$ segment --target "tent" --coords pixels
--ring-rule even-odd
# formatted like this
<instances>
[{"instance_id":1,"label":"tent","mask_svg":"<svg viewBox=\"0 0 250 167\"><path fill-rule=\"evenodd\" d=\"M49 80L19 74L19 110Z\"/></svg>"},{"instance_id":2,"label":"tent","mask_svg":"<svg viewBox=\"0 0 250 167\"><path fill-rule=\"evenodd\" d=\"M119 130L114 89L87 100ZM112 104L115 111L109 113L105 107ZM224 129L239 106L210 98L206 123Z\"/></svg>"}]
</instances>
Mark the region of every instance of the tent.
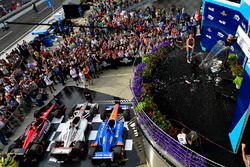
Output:
<instances>
[{"instance_id":1,"label":"tent","mask_svg":"<svg viewBox=\"0 0 250 167\"><path fill-rule=\"evenodd\" d=\"M63 7L65 15L65 19L71 19L75 18L82 17L85 11L90 9L90 4L84 3L82 3L82 0L67 0L63 3Z\"/></svg>"}]
</instances>

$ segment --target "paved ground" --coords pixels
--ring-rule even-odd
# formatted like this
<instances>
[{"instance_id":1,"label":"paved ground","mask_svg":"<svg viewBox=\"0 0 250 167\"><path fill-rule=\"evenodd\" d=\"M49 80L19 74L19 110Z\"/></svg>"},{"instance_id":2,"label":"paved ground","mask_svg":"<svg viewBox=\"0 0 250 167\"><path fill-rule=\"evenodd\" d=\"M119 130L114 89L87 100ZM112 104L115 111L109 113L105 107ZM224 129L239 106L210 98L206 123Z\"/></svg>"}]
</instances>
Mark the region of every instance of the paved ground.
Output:
<instances>
[{"instance_id":1,"label":"paved ground","mask_svg":"<svg viewBox=\"0 0 250 167\"><path fill-rule=\"evenodd\" d=\"M120 67L119 69L115 70L107 70L102 74L100 78L94 80L94 84L93 86L89 86L88 89L118 97L126 99L131 99L132 97L131 90L130 92L129 86L130 78L132 74L132 67ZM26 117L24 122L22 124L16 131L16 133L9 139L12 141L18 137L23 133L23 131L32 120L33 122L33 112L31 111ZM47 101L48 102L52 99L53 95L56 95L64 88L61 84L59 84L55 86L56 90L57 91L52 94L49 93L50 97ZM70 80L66 81L66 85L69 86L74 86L75 84L71 78ZM32 110L34 111L40 108L36 107ZM80 83L79 87L84 87Z\"/></svg>"},{"instance_id":2,"label":"paved ground","mask_svg":"<svg viewBox=\"0 0 250 167\"><path fill-rule=\"evenodd\" d=\"M132 95L129 88L130 78L132 74L132 67L120 67L119 69L113 70L114 69L104 71L100 78L94 80L94 86L89 86L88 89L94 92L96 100L112 99L113 96L115 96L126 99L131 99ZM56 91L52 94L50 94L50 98L46 102L50 101L54 95L60 96L60 99L64 99L67 104L65 105L73 105L70 103L80 103L81 99L79 95L83 94L83 92L81 93L83 86L81 83L79 86L79 91L75 90L78 87L67 87L67 89L74 89L72 94L70 96L65 94L65 87L60 84L56 84ZM19 137L23 132L29 123L30 124L34 119L33 112L40 108L36 107L26 116L25 120L19 128L17 128L16 132L11 138L10 136L10 141L12 141ZM129 147L133 145L127 143L128 149L127 158L129 159L124 166L131 166L138 165L139 160L134 149L129 151ZM44 161L40 162L38 166L59 166L61 165L48 163L50 157L46 156ZM92 166L90 161L86 159L80 162L75 162L74 165L78 166L82 164L89 166ZM93 128L93 133L91 132L89 137L91 138L92 134L98 129L98 121L92 123ZM76 86L72 79L71 79L66 82L66 86ZM62 166L67 166L72 165L72 163L67 163ZM130 135L128 142L132 142ZM145 167L143 165L139 167ZM97 120L99 119L94 119Z\"/></svg>"}]
</instances>

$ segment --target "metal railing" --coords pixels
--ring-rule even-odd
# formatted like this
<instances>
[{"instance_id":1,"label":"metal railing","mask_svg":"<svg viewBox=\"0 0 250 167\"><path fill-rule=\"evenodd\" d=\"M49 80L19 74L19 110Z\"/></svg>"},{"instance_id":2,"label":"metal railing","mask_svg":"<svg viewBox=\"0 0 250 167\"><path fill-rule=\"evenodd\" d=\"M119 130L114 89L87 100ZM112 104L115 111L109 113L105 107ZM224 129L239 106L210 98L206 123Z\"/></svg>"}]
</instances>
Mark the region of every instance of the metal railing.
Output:
<instances>
[{"instance_id":1,"label":"metal railing","mask_svg":"<svg viewBox=\"0 0 250 167\"><path fill-rule=\"evenodd\" d=\"M177 140L174 139L162 130L159 126L155 124L152 120L144 111L140 111L140 112L135 111L136 117L137 115L137 120L140 127L144 134L144 135L154 148L159 154L162 158L166 159L177 166L175 162L171 162L171 159L173 159L184 166L193 167L220 167L224 166L211 160L205 157L185 146L180 144ZM134 83L133 78L134 80L134 75L132 75L130 86L134 97L135 98L135 95L132 87ZM132 102L135 109L135 104L138 104L138 100L134 99Z\"/></svg>"}]
</instances>

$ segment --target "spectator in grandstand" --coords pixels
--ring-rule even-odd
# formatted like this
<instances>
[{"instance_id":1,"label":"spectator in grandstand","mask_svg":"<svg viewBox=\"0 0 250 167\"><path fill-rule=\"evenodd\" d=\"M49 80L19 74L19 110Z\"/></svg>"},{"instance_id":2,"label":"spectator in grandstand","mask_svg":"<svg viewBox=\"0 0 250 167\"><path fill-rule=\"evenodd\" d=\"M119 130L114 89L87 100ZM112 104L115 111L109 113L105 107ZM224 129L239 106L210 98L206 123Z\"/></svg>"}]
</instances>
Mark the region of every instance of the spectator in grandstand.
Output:
<instances>
[{"instance_id":1,"label":"spectator in grandstand","mask_svg":"<svg viewBox=\"0 0 250 167\"><path fill-rule=\"evenodd\" d=\"M48 75L44 75L44 80L51 93L54 93L52 92L57 90L54 88L53 81L51 81Z\"/></svg>"},{"instance_id":2,"label":"spectator in grandstand","mask_svg":"<svg viewBox=\"0 0 250 167\"><path fill-rule=\"evenodd\" d=\"M72 78L78 87L79 81L78 73L75 67L71 66L70 69L70 74Z\"/></svg>"},{"instance_id":3,"label":"spectator in grandstand","mask_svg":"<svg viewBox=\"0 0 250 167\"><path fill-rule=\"evenodd\" d=\"M87 80L88 81L88 85L93 85L93 79L90 74L90 70L88 65L85 65L83 69L83 74L84 72L85 77Z\"/></svg>"}]
</instances>

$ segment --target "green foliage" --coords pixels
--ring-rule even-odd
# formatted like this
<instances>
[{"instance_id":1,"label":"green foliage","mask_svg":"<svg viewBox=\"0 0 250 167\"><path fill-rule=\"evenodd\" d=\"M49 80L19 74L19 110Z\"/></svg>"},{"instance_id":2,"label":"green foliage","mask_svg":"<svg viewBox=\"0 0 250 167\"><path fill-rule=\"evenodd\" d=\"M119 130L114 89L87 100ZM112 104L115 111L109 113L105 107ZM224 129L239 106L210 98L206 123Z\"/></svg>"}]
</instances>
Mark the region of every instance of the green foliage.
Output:
<instances>
[{"instance_id":1,"label":"green foliage","mask_svg":"<svg viewBox=\"0 0 250 167\"><path fill-rule=\"evenodd\" d=\"M233 81L234 84L239 86L240 87L242 83L243 79L244 78L240 76L236 76L236 77Z\"/></svg>"},{"instance_id":2,"label":"green foliage","mask_svg":"<svg viewBox=\"0 0 250 167\"><path fill-rule=\"evenodd\" d=\"M143 81L144 81L143 86L143 95L142 93L143 101L139 102L135 109L135 110L139 112L142 111L146 112L152 119L161 129L167 133L170 132L170 129L174 129L170 121L166 119L166 116L161 113L158 109L158 107L154 101L151 95L152 95L152 85L146 82L150 80L151 76L152 78L152 73L158 63L166 58L167 53L167 49L165 47L161 47L154 53L146 55L142 58L142 62L146 64L146 66L143 71L142 73ZM171 134L173 134L172 132L171 130Z\"/></svg>"},{"instance_id":3,"label":"green foliage","mask_svg":"<svg viewBox=\"0 0 250 167\"><path fill-rule=\"evenodd\" d=\"M139 112L143 111L144 110L146 105L145 102L139 102L136 107L135 110Z\"/></svg>"},{"instance_id":4,"label":"green foliage","mask_svg":"<svg viewBox=\"0 0 250 167\"><path fill-rule=\"evenodd\" d=\"M144 97L148 95L152 95L152 85L148 83L144 83L143 86L143 92L142 96Z\"/></svg>"},{"instance_id":5,"label":"green foliage","mask_svg":"<svg viewBox=\"0 0 250 167\"><path fill-rule=\"evenodd\" d=\"M142 74L143 79L146 79L151 77L152 76L152 72L153 70L152 66L148 65L151 63L148 63Z\"/></svg>"},{"instance_id":6,"label":"green foliage","mask_svg":"<svg viewBox=\"0 0 250 167\"><path fill-rule=\"evenodd\" d=\"M244 71L243 67L242 66L237 64L238 65L234 65L231 69L231 70L233 74L233 75L238 76L242 76L242 75Z\"/></svg>"},{"instance_id":7,"label":"green foliage","mask_svg":"<svg viewBox=\"0 0 250 167\"><path fill-rule=\"evenodd\" d=\"M161 59L165 57L167 53L167 49L164 47L160 47L162 48L159 48L157 52L156 51L157 56Z\"/></svg>"},{"instance_id":8,"label":"green foliage","mask_svg":"<svg viewBox=\"0 0 250 167\"><path fill-rule=\"evenodd\" d=\"M148 55L144 55L142 59L142 63L148 64L147 63L149 62L151 55L149 53Z\"/></svg>"},{"instance_id":9,"label":"green foliage","mask_svg":"<svg viewBox=\"0 0 250 167\"><path fill-rule=\"evenodd\" d=\"M145 55L142 60L144 64L145 62L146 64L146 66L144 70L142 75L144 79L147 79L151 77L152 75L153 70L155 69L157 64L163 59L165 58L166 54L166 49L163 47L162 47L158 49L158 51L152 54Z\"/></svg>"},{"instance_id":10,"label":"green foliage","mask_svg":"<svg viewBox=\"0 0 250 167\"><path fill-rule=\"evenodd\" d=\"M138 103L138 104L135 109L137 110L135 111L142 111L142 110L146 112L147 113L151 113L155 111L156 109L157 111L157 106L154 102L152 97L148 96L146 96L142 102Z\"/></svg>"},{"instance_id":11,"label":"green foliage","mask_svg":"<svg viewBox=\"0 0 250 167\"><path fill-rule=\"evenodd\" d=\"M237 64L238 60L238 58L236 54L230 53L229 52L228 59L228 63L230 67L235 66Z\"/></svg>"},{"instance_id":12,"label":"green foliage","mask_svg":"<svg viewBox=\"0 0 250 167\"><path fill-rule=\"evenodd\" d=\"M164 132L168 133L171 128L173 127L170 121L166 119L166 116L165 115L161 115L163 114L158 110L154 112L152 118L152 119Z\"/></svg>"}]
</instances>

